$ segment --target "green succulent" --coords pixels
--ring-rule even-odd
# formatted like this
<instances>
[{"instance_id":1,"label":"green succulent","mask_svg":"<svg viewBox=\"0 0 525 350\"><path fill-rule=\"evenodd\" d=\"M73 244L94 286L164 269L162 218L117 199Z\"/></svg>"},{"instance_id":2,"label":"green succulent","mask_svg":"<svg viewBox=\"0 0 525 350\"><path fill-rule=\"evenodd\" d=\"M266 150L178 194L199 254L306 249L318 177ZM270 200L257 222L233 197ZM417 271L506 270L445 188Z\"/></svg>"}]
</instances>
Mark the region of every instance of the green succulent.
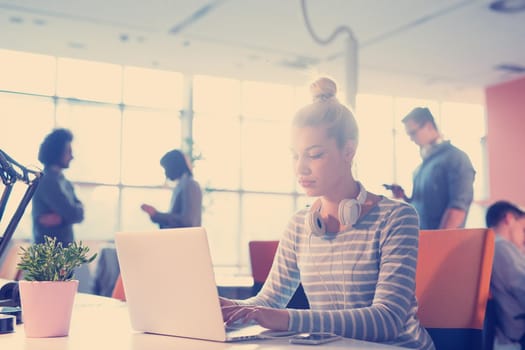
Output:
<instances>
[{"instance_id":1,"label":"green succulent","mask_svg":"<svg viewBox=\"0 0 525 350\"><path fill-rule=\"evenodd\" d=\"M33 244L27 248L22 247L20 252L21 260L17 267L25 273L23 273L24 279L30 281L67 281L72 279L74 274L74 270L84 264L92 262L97 257L96 253L88 258L89 247L83 246L81 242L77 244L77 242L70 243L67 247L63 247L61 242L56 243L56 237L45 236L43 243Z\"/></svg>"}]
</instances>

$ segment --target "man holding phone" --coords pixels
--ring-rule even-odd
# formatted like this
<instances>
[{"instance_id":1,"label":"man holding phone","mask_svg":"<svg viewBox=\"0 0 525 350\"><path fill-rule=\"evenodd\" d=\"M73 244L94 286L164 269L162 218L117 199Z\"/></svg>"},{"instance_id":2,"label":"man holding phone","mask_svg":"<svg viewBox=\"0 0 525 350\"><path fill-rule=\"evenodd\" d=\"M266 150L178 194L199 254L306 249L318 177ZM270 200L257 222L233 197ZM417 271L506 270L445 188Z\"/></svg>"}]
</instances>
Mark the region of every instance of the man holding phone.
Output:
<instances>
[{"instance_id":1,"label":"man holding phone","mask_svg":"<svg viewBox=\"0 0 525 350\"><path fill-rule=\"evenodd\" d=\"M394 198L403 200L412 204L415 208L420 218L420 229L435 229L460 228L464 227L469 208L473 199L473 186L475 171L467 154L442 138L433 116L428 108L417 107L402 119L407 134L420 148L422 163L414 172L412 197L408 197L402 187L396 184L384 185L387 189L392 191Z\"/></svg>"}]
</instances>

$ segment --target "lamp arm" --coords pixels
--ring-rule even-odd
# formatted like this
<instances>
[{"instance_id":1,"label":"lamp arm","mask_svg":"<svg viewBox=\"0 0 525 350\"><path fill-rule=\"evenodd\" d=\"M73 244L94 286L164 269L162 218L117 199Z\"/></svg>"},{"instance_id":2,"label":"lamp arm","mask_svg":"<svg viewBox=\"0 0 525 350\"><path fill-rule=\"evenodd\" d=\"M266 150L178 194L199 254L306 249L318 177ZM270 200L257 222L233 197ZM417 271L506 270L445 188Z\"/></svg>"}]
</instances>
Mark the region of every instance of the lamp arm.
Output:
<instances>
[{"instance_id":1,"label":"lamp arm","mask_svg":"<svg viewBox=\"0 0 525 350\"><path fill-rule=\"evenodd\" d=\"M24 182L28 186L13 214L2 237L0 237L0 260L10 241L26 208L35 192L42 175L41 171L30 170L17 162L6 153L0 149L0 176L5 187L0 200L0 223L2 218L14 184L18 181Z\"/></svg>"}]
</instances>

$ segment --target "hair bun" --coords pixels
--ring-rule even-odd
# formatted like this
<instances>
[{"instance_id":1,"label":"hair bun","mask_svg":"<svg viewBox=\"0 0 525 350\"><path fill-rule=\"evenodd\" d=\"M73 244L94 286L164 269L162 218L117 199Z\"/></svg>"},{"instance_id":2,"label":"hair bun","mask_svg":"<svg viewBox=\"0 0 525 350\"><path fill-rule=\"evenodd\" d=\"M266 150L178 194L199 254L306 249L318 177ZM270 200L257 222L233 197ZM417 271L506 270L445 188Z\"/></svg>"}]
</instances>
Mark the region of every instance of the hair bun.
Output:
<instances>
[{"instance_id":1,"label":"hair bun","mask_svg":"<svg viewBox=\"0 0 525 350\"><path fill-rule=\"evenodd\" d=\"M310 85L310 92L312 96L313 102L324 101L335 97L337 92L337 88L336 84L333 80L323 77L318 79Z\"/></svg>"}]
</instances>

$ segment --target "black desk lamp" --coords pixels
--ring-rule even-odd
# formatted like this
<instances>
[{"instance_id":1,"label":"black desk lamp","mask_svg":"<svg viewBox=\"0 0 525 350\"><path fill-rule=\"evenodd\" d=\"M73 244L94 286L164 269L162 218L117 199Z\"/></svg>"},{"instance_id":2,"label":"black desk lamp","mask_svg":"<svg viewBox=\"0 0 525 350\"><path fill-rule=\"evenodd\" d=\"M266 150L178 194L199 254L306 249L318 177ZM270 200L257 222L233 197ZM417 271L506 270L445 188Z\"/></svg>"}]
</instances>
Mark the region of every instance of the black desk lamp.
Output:
<instances>
[{"instance_id":1,"label":"black desk lamp","mask_svg":"<svg viewBox=\"0 0 525 350\"><path fill-rule=\"evenodd\" d=\"M0 237L0 261L5 251L26 208L34 194L40 180L42 173L38 171L30 170L18 163L7 154L0 149L0 177L5 187L0 200L0 223L1 221L10 195L14 185L17 181L22 181L28 186L14 213L9 222L2 237ZM2 289L2 293L0 293L0 306L19 306L18 287L16 282L6 284Z\"/></svg>"}]
</instances>

